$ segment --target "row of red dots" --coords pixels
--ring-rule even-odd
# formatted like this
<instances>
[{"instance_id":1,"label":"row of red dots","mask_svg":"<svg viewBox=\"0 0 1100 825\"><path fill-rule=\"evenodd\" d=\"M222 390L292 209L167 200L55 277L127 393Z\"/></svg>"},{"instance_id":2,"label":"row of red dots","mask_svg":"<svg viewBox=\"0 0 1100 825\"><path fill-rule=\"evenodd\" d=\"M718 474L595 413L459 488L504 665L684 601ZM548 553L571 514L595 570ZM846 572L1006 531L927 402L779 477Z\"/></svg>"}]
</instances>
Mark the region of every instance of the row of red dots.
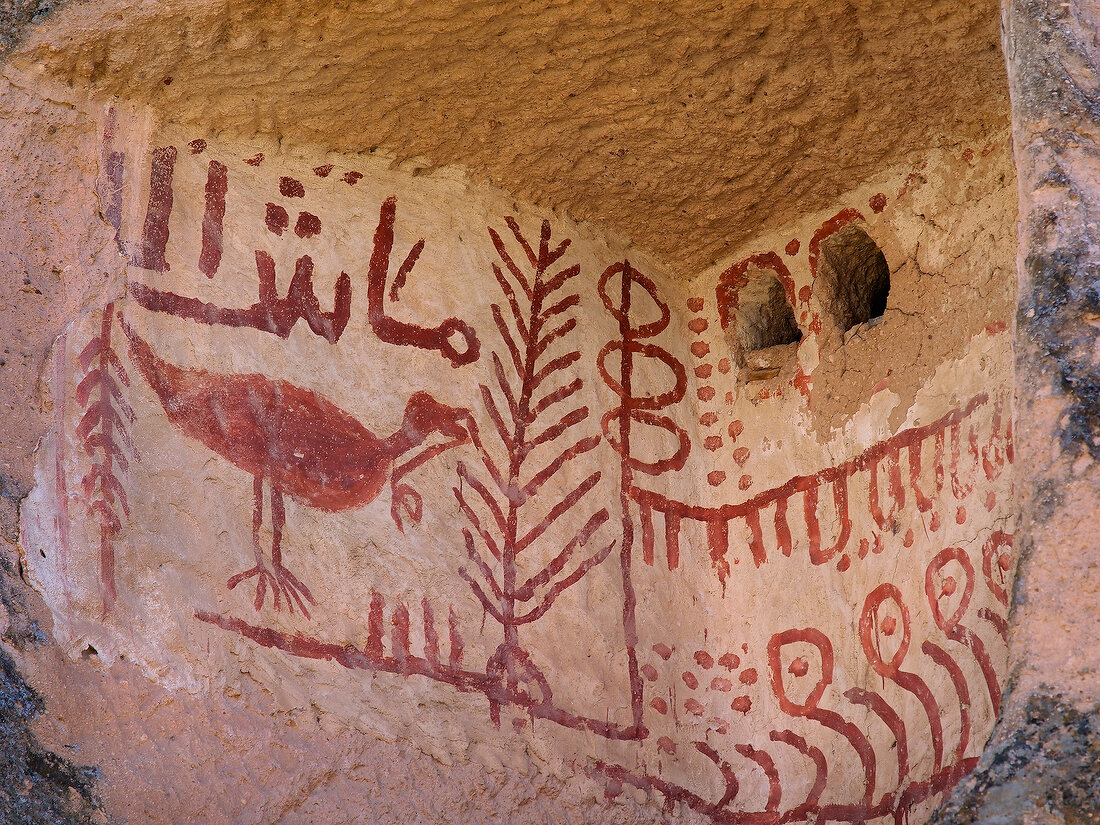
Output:
<instances>
[{"instance_id":1,"label":"row of red dots","mask_svg":"<svg viewBox=\"0 0 1100 825\"><path fill-rule=\"evenodd\" d=\"M698 337L710 327L708 320L700 316L705 306L704 298L696 296L687 300L687 308L696 315L688 324L688 329ZM690 349L694 357L700 360L705 359L710 353L710 346L706 341L697 340L691 344ZM724 448L724 439L720 433L705 436L703 447L713 452ZM708 361L695 366L695 376L705 381L712 377L715 367ZM724 470L714 470L707 474L708 485L716 487L726 482L727 474ZM712 385L706 384L698 388L697 397L704 402L711 402L717 393ZM733 450L733 459L742 468L751 456L747 447L742 446ZM718 414L709 410L700 416L700 424L709 429L718 425ZM729 424L728 434L734 443L743 430L743 423L738 419ZM731 372L730 359L722 357L717 364L718 372L725 375ZM752 477L743 473L738 482L739 490L748 490L752 484ZM733 404L732 393L726 393L726 404Z\"/></svg>"}]
</instances>

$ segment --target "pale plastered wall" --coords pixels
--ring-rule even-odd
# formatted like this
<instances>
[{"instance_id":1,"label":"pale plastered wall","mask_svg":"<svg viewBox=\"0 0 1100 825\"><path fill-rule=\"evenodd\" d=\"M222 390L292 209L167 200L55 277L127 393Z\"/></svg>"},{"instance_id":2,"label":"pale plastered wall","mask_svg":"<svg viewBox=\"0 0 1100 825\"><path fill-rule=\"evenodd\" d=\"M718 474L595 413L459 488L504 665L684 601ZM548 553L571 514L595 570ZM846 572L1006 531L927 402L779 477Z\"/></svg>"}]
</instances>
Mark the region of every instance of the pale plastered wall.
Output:
<instances>
[{"instance_id":1,"label":"pale plastered wall","mask_svg":"<svg viewBox=\"0 0 1100 825\"><path fill-rule=\"evenodd\" d=\"M139 671L175 696L221 697L262 712L247 730L288 719L400 743L460 770L467 764L574 786L581 798L646 822L664 806L686 818L742 820L781 812L793 818L885 819L901 808L923 816L973 762L991 726L1005 670L1005 613L1012 566L1010 345L1008 341L1012 174L1004 135L932 153L877 175L827 209L761 234L737 253L686 282L670 279L662 262L589 226L521 204L450 169L421 175L383 158L224 138L165 123L146 109L73 99L94 131L94 203L117 251L106 288L63 333L41 382L51 428L38 453L37 486L24 510L23 560L52 612L54 633L68 653ZM735 280L764 263L786 283L803 339L776 376L749 382L737 368L722 321ZM892 274L885 320L847 337L830 328L816 275L830 234L857 225L880 245ZM265 569L275 575L272 483L284 491L283 563L293 575L276 606L271 579L230 580L254 564L255 476L264 480L256 536ZM203 804L251 821L269 821L273 807L246 807L228 798ZM275 269L275 298L258 291L265 265ZM403 475L403 462L432 446L441 448ZM524 417L543 397L561 386L562 399ZM437 792L398 784L398 796Z\"/></svg>"}]
</instances>

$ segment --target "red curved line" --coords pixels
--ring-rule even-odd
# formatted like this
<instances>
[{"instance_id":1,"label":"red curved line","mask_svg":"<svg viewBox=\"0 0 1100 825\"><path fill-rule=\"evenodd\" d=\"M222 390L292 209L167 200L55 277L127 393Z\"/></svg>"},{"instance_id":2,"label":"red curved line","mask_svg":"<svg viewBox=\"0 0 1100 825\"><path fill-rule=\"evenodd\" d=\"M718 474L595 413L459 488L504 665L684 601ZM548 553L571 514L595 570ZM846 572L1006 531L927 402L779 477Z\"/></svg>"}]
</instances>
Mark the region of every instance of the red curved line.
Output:
<instances>
[{"instance_id":1,"label":"red curved line","mask_svg":"<svg viewBox=\"0 0 1100 825\"><path fill-rule=\"evenodd\" d=\"M827 562L843 549L850 537L852 530L852 523L848 513L848 498L847 475L841 475L832 483L834 503L841 528L835 543L823 552L821 548L820 522L817 511L818 487L806 489L804 505L808 531L810 560L812 564L819 565Z\"/></svg>"},{"instance_id":2,"label":"red curved line","mask_svg":"<svg viewBox=\"0 0 1100 825\"><path fill-rule=\"evenodd\" d=\"M959 699L960 711L960 730L958 743L956 747L955 757L956 763L963 759L969 740L971 728L970 711L970 694L965 676L957 662L942 648L929 641L925 641L922 645L922 651L947 671L952 682Z\"/></svg>"},{"instance_id":3,"label":"red curved line","mask_svg":"<svg viewBox=\"0 0 1100 825\"><path fill-rule=\"evenodd\" d=\"M865 788L862 804L869 807L873 797L876 779L876 760L873 747L868 739L856 725L844 719L838 712L818 708L810 708L805 715L809 718L836 732L847 739L859 757L865 774Z\"/></svg>"},{"instance_id":4,"label":"red curved line","mask_svg":"<svg viewBox=\"0 0 1100 825\"><path fill-rule=\"evenodd\" d=\"M979 609L978 616L990 623L1005 642L1007 642L1008 636L1008 622L1004 617L988 608L983 607Z\"/></svg>"},{"instance_id":5,"label":"red curved line","mask_svg":"<svg viewBox=\"0 0 1100 825\"><path fill-rule=\"evenodd\" d=\"M787 301L793 309L796 305L795 284L790 272L776 252L770 251L752 255L734 264L719 276L716 292L716 299L722 328L726 330L730 321L729 310L739 307L739 292L750 280L746 273L750 266L773 270L784 290Z\"/></svg>"},{"instance_id":6,"label":"red curved line","mask_svg":"<svg viewBox=\"0 0 1100 825\"><path fill-rule=\"evenodd\" d=\"M932 436L968 416L988 401L988 394L982 393L973 397L965 407L947 414L929 425L902 431L891 438L877 444L850 460L806 476L795 476L782 485L768 490L740 503L709 507L688 504L640 487L630 487L630 497L641 504L666 513L673 513L682 518L705 521L720 517L728 521L744 516L750 510L763 508L775 501L786 498L817 483L828 483L843 475L850 476L867 469L888 452Z\"/></svg>"},{"instance_id":7,"label":"red curved line","mask_svg":"<svg viewBox=\"0 0 1100 825\"><path fill-rule=\"evenodd\" d=\"M811 279L815 281L818 273L818 265L821 243L827 238L848 224L856 220L867 221L861 212L853 208L847 208L842 210L822 224L812 237L809 245L808 260L811 272Z\"/></svg>"},{"instance_id":8,"label":"red curved line","mask_svg":"<svg viewBox=\"0 0 1100 825\"><path fill-rule=\"evenodd\" d=\"M843 694L851 702L868 708L881 718L895 738L898 764L898 787L902 784L909 770L908 755L907 734L904 722L898 714L880 694L860 688L851 688Z\"/></svg>"},{"instance_id":9,"label":"red curved line","mask_svg":"<svg viewBox=\"0 0 1100 825\"><path fill-rule=\"evenodd\" d=\"M771 741L782 742L793 747L813 761L815 765L815 779L806 799L802 804L788 812L786 819L791 822L797 819L817 805L826 786L828 774L828 765L825 757L821 750L808 744L805 738L789 730L770 732Z\"/></svg>"},{"instance_id":10,"label":"red curved line","mask_svg":"<svg viewBox=\"0 0 1100 825\"><path fill-rule=\"evenodd\" d=\"M963 644L969 648L980 666L995 715L999 715L1001 704L1001 690L996 672L982 640L971 630L961 625L957 625L952 632L947 634L952 640Z\"/></svg>"},{"instance_id":11,"label":"red curved line","mask_svg":"<svg viewBox=\"0 0 1100 825\"><path fill-rule=\"evenodd\" d=\"M387 315L385 307L386 287L390 258L394 241L394 228L396 209L396 196L391 196L382 203L378 224L374 236L374 244L368 270L368 320L372 329L381 341L395 345L437 350L456 367L472 363L480 356L480 342L476 333L470 325L457 318L447 318L436 328L423 327L400 321ZM449 336L457 331L465 341L466 349L460 353L450 341Z\"/></svg>"},{"instance_id":12,"label":"red curved line","mask_svg":"<svg viewBox=\"0 0 1100 825\"><path fill-rule=\"evenodd\" d=\"M765 751L755 748L748 744L738 744L734 747L741 755L759 765L767 778L769 783L769 795L765 810L771 813L777 812L781 801L782 789L779 775L772 757Z\"/></svg>"},{"instance_id":13,"label":"red curved line","mask_svg":"<svg viewBox=\"0 0 1100 825\"><path fill-rule=\"evenodd\" d=\"M938 771L942 765L943 751L943 737L942 724L938 703L934 695L923 680L916 674L899 670L891 679L903 689L913 694L920 702L928 719L934 758L934 771Z\"/></svg>"}]
</instances>

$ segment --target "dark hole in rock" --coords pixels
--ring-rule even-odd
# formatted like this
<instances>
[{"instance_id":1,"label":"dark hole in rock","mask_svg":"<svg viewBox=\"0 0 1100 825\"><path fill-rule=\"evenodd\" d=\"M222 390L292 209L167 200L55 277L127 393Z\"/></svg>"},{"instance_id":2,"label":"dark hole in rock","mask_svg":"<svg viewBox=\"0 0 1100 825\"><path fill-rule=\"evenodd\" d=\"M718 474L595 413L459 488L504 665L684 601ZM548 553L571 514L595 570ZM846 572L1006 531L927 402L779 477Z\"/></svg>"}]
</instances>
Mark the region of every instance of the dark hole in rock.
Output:
<instances>
[{"instance_id":1,"label":"dark hole in rock","mask_svg":"<svg viewBox=\"0 0 1100 825\"><path fill-rule=\"evenodd\" d=\"M875 242L858 226L846 226L821 244L821 263L818 275L821 285L817 291L826 312L841 333L884 314L890 287L890 271L884 255Z\"/></svg>"},{"instance_id":2,"label":"dark hole in rock","mask_svg":"<svg viewBox=\"0 0 1100 825\"><path fill-rule=\"evenodd\" d=\"M89 644L82 652L81 655L82 658L87 659L93 656L97 656L98 652L95 647Z\"/></svg>"},{"instance_id":3,"label":"dark hole in rock","mask_svg":"<svg viewBox=\"0 0 1100 825\"><path fill-rule=\"evenodd\" d=\"M786 360L793 348L802 338L802 333L797 324L794 313L779 279L770 273L762 273L753 277L738 292L738 307L733 311L732 328L735 332L743 366L769 367ZM756 364L763 359L767 364Z\"/></svg>"}]
</instances>

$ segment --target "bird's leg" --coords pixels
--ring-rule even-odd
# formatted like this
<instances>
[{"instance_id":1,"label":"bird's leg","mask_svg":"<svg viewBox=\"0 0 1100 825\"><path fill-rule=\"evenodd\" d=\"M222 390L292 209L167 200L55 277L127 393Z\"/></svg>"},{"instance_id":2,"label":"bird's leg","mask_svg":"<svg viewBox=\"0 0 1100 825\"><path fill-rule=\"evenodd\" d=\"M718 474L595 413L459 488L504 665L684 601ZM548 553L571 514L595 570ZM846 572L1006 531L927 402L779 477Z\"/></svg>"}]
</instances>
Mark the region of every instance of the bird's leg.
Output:
<instances>
[{"instance_id":1,"label":"bird's leg","mask_svg":"<svg viewBox=\"0 0 1100 825\"><path fill-rule=\"evenodd\" d=\"M254 481L254 509L252 529L252 537L255 566L234 576L228 580L227 587L231 590L244 580L256 576L257 580L254 609L260 610L264 602L267 588L270 584L274 597L276 610L280 605L281 595L276 578L265 566L260 545L259 534L263 518L263 476L255 476Z\"/></svg>"},{"instance_id":2,"label":"bird's leg","mask_svg":"<svg viewBox=\"0 0 1100 825\"><path fill-rule=\"evenodd\" d=\"M309 590L301 581L282 565L281 545L283 528L285 524L285 509L282 491L272 485L271 494L271 502L273 537L271 553L275 579L278 583L278 587L286 596L289 609L293 613L295 601L307 620L311 616L306 606L307 601L312 605L317 605Z\"/></svg>"}]
</instances>

